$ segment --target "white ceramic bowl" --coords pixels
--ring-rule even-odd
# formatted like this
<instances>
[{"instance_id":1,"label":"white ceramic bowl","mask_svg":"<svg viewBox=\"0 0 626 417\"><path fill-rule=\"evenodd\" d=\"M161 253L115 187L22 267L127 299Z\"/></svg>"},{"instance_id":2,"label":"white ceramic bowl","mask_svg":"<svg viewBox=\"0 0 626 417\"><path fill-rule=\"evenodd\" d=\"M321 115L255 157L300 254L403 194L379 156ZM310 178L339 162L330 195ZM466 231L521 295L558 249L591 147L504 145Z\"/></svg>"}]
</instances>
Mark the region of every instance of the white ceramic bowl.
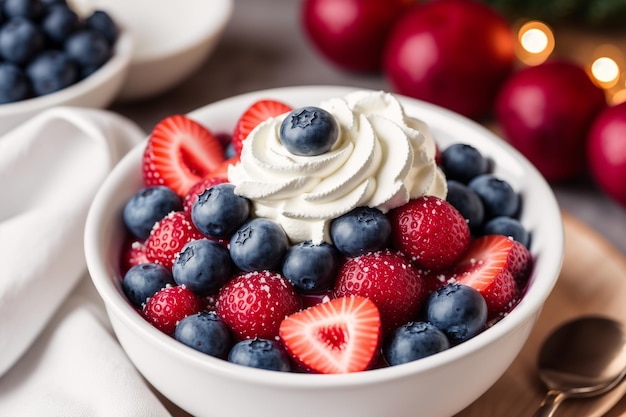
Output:
<instances>
[{"instance_id":1,"label":"white ceramic bowl","mask_svg":"<svg viewBox=\"0 0 626 417\"><path fill-rule=\"evenodd\" d=\"M94 283L103 299L118 338L133 363L154 387L179 406L194 415L216 417L253 415L257 417L406 417L410 416L449 417L469 405L488 389L506 370L523 346L547 297L551 291L560 271L563 252L563 232L560 212L551 190L535 168L514 149L484 128L460 116L438 107L408 98L401 98L409 114L420 118L429 124L436 140L442 147L461 141L473 145L496 161L495 173L512 184L523 196L522 221L533 234L531 251L536 261L527 292L517 307L493 327L464 343L430 357L398 366L352 374L318 375L274 372L238 366L200 353L181 344L152 327L126 301L120 287L121 278L117 266L124 233L121 217L122 206L142 185L140 165L144 144L140 144L126 156L110 175L95 198L86 223L85 246L88 267ZM297 106L316 104L323 99L342 95L354 89L336 87L313 86L268 90L239 96L211 104L189 114L216 132L231 130L242 111L259 98L275 98Z\"/></svg>"},{"instance_id":2,"label":"white ceramic bowl","mask_svg":"<svg viewBox=\"0 0 626 417\"><path fill-rule=\"evenodd\" d=\"M0 135L8 131L46 109L59 106L73 106L95 108L105 108L115 99L125 80L133 53L133 37L126 31L122 31L116 43L113 56L100 68L88 77L64 89L50 94L13 103L0 104Z\"/></svg>"},{"instance_id":3,"label":"white ceramic bowl","mask_svg":"<svg viewBox=\"0 0 626 417\"><path fill-rule=\"evenodd\" d=\"M233 0L152 0L148 1L126 0L73 0L85 15L97 8L105 10L131 32L135 40L136 46L127 78L117 99L126 101L145 99L164 92L178 84L193 73L203 64L218 42L232 14Z\"/></svg>"}]
</instances>

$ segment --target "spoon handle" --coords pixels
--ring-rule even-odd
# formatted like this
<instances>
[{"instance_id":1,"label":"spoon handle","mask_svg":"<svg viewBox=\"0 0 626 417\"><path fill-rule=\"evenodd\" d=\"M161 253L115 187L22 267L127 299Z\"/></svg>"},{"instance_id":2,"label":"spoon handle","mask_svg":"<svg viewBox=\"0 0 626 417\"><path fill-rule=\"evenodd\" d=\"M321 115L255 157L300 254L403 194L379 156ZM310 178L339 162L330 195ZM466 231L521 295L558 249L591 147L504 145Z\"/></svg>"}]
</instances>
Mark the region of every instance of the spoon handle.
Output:
<instances>
[{"instance_id":1,"label":"spoon handle","mask_svg":"<svg viewBox=\"0 0 626 417\"><path fill-rule=\"evenodd\" d=\"M533 415L533 417L552 417L558 407L566 397L566 396L563 392L555 390L549 390L546 395L540 406Z\"/></svg>"}]
</instances>

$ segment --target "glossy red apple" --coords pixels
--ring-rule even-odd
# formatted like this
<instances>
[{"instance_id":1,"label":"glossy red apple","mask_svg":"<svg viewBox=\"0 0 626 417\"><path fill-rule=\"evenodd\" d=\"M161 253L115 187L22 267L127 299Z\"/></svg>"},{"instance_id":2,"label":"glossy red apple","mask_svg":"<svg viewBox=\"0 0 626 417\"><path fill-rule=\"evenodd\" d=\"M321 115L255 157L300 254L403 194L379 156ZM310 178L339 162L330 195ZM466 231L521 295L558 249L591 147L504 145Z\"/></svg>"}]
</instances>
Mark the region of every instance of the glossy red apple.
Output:
<instances>
[{"instance_id":1,"label":"glossy red apple","mask_svg":"<svg viewBox=\"0 0 626 417\"><path fill-rule=\"evenodd\" d=\"M587 155L589 168L593 177L600 188L609 196L626 208L626 102L612 107L608 107L600 113L593 123L589 133L587 145Z\"/></svg>"},{"instance_id":2,"label":"glossy red apple","mask_svg":"<svg viewBox=\"0 0 626 417\"><path fill-rule=\"evenodd\" d=\"M509 78L499 93L496 104L495 115L504 137L533 163L548 181L557 181L571 178L586 170L585 153L587 135L592 122L596 116L606 105L606 100L603 90L595 85L581 66L571 61L547 61L539 66L523 68Z\"/></svg>"},{"instance_id":3,"label":"glossy red apple","mask_svg":"<svg viewBox=\"0 0 626 417\"><path fill-rule=\"evenodd\" d=\"M507 21L486 5L472 0L438 0L423 3L413 8L398 20L389 35L384 57L384 71L392 88L395 92L437 104L472 118L482 117L491 110L494 98L502 82L511 74L515 61L515 38Z\"/></svg>"},{"instance_id":4,"label":"glossy red apple","mask_svg":"<svg viewBox=\"0 0 626 417\"><path fill-rule=\"evenodd\" d=\"M383 50L387 35L396 19L405 11L414 4L416 0L304 0L301 9L301 19L305 32L312 43L324 57L342 69L358 72L372 72L380 70Z\"/></svg>"}]
</instances>

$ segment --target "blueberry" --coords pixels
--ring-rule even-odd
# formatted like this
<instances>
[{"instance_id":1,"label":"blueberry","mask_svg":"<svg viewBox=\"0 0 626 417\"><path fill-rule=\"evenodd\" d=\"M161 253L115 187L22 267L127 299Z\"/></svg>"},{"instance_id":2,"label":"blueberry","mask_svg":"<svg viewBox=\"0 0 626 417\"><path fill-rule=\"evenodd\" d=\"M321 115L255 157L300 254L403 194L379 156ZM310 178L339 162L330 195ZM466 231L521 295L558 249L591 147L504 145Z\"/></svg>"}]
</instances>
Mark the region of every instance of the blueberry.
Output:
<instances>
[{"instance_id":1,"label":"blueberry","mask_svg":"<svg viewBox=\"0 0 626 417\"><path fill-rule=\"evenodd\" d=\"M447 179L455 180L465 184L478 175L486 174L490 168L489 160L482 155L477 149L470 145L458 143L450 146L443 151L441 155L441 169L445 172Z\"/></svg>"},{"instance_id":2,"label":"blueberry","mask_svg":"<svg viewBox=\"0 0 626 417\"><path fill-rule=\"evenodd\" d=\"M255 338L241 341L235 344L231 350L228 357L229 362L245 366L261 369L288 372L292 369L290 359L284 349L277 341L265 339Z\"/></svg>"},{"instance_id":3,"label":"blueberry","mask_svg":"<svg viewBox=\"0 0 626 417\"><path fill-rule=\"evenodd\" d=\"M194 349L209 355L222 359L226 359L232 346L233 340L229 327L213 312L204 311L183 318L177 325L174 334L175 339L184 344Z\"/></svg>"},{"instance_id":4,"label":"blueberry","mask_svg":"<svg viewBox=\"0 0 626 417\"><path fill-rule=\"evenodd\" d=\"M61 51L55 50L45 50L38 55L27 65L26 72L31 83L34 95L41 96L55 92L65 88L75 83L78 79L78 72L75 64L66 54Z\"/></svg>"},{"instance_id":5,"label":"blueberry","mask_svg":"<svg viewBox=\"0 0 626 417\"><path fill-rule=\"evenodd\" d=\"M255 218L246 223L239 229L235 232L230 241L230 254L233 261L238 268L244 271L251 271L274 270L280 266L289 244L287 235L279 224L269 219L263 218Z\"/></svg>"},{"instance_id":6,"label":"blueberry","mask_svg":"<svg viewBox=\"0 0 626 417\"><path fill-rule=\"evenodd\" d=\"M112 53L111 47L103 34L91 29L84 29L76 32L69 36L64 45L64 49L68 56L74 60L82 67L99 67L109 59Z\"/></svg>"},{"instance_id":7,"label":"blueberry","mask_svg":"<svg viewBox=\"0 0 626 417\"><path fill-rule=\"evenodd\" d=\"M4 24L0 30L0 56L7 61L19 64L25 64L43 49L44 43L44 37L39 28L33 23L25 18L19 17L15 17Z\"/></svg>"},{"instance_id":8,"label":"blueberry","mask_svg":"<svg viewBox=\"0 0 626 417\"><path fill-rule=\"evenodd\" d=\"M388 364L392 366L420 359L448 349L450 346L449 342L445 334L432 324L424 322L409 322L394 330L386 339L383 349L383 355Z\"/></svg>"},{"instance_id":9,"label":"blueberry","mask_svg":"<svg viewBox=\"0 0 626 417\"><path fill-rule=\"evenodd\" d=\"M448 180L448 186L447 201L460 212L467 221L471 231L473 234L477 234L481 230L484 220L484 207L482 201L478 195L464 184L454 180Z\"/></svg>"},{"instance_id":10,"label":"blueberry","mask_svg":"<svg viewBox=\"0 0 626 417\"><path fill-rule=\"evenodd\" d=\"M29 84L28 80L22 69L17 65L7 62L0 62L0 104L10 103L22 100L28 97L30 93Z\"/></svg>"},{"instance_id":11,"label":"blueberry","mask_svg":"<svg viewBox=\"0 0 626 417\"><path fill-rule=\"evenodd\" d=\"M339 267L339 254L333 246L324 242L320 244L314 244L310 241L305 241L290 247L287 252L283 260L282 271L283 276L290 281L297 291L307 294L318 293L328 289L333 285L336 274Z\"/></svg>"},{"instance_id":12,"label":"blueberry","mask_svg":"<svg viewBox=\"0 0 626 417\"><path fill-rule=\"evenodd\" d=\"M184 285L195 293L202 295L210 294L216 291L229 280L232 268L228 250L218 242L206 239L200 239L188 242L181 250L179 254L176 258L172 267L173 277L177 284Z\"/></svg>"},{"instance_id":13,"label":"blueberry","mask_svg":"<svg viewBox=\"0 0 626 417\"><path fill-rule=\"evenodd\" d=\"M123 221L128 230L137 238L144 240L148 237L155 223L163 218L172 211L181 211L183 207L182 199L171 189L165 186L149 186L141 189L131 197L125 205L123 211Z\"/></svg>"},{"instance_id":14,"label":"blueberry","mask_svg":"<svg viewBox=\"0 0 626 417\"><path fill-rule=\"evenodd\" d=\"M80 28L80 21L78 15L66 5L58 4L50 7L43 19L41 23L41 27L43 32L52 43L52 44L60 46L66 41L68 37Z\"/></svg>"},{"instance_id":15,"label":"blueberry","mask_svg":"<svg viewBox=\"0 0 626 417\"><path fill-rule=\"evenodd\" d=\"M191 214L192 221L200 232L209 237L220 238L229 238L248 218L250 211L250 203L248 199L235 194L235 188L233 184L227 183L222 183L211 187L202 192L198 197L192 207Z\"/></svg>"},{"instance_id":16,"label":"blueberry","mask_svg":"<svg viewBox=\"0 0 626 417\"><path fill-rule=\"evenodd\" d=\"M296 109L290 112L283 121L280 126L279 135L281 141L288 151L295 155L302 156L313 156L320 155L330 150L337 140L339 135L339 127L333 115L321 108L309 106Z\"/></svg>"},{"instance_id":17,"label":"blueberry","mask_svg":"<svg viewBox=\"0 0 626 417\"><path fill-rule=\"evenodd\" d=\"M387 216L377 209L368 207L357 207L349 212L333 220L330 225L330 236L333 243L341 253L349 257L354 257L382 249L387 246L391 233L391 223Z\"/></svg>"},{"instance_id":18,"label":"blueberry","mask_svg":"<svg viewBox=\"0 0 626 417\"><path fill-rule=\"evenodd\" d=\"M119 34L119 30L116 24L109 14L102 10L96 10L89 16L85 20L85 24L90 28L104 35L107 40L111 46L115 43Z\"/></svg>"},{"instance_id":19,"label":"blueberry","mask_svg":"<svg viewBox=\"0 0 626 417\"><path fill-rule=\"evenodd\" d=\"M467 186L476 193L480 198L485 208L485 216L486 220L499 216L517 217L521 203L520 196L513 189L509 183L504 180L498 178L492 174L484 174L473 179Z\"/></svg>"},{"instance_id":20,"label":"blueberry","mask_svg":"<svg viewBox=\"0 0 626 417\"><path fill-rule=\"evenodd\" d=\"M23 17L34 21L38 19L41 15L43 11L43 5L41 0L4 0L3 8L6 16L11 17Z\"/></svg>"},{"instance_id":21,"label":"blueberry","mask_svg":"<svg viewBox=\"0 0 626 417\"><path fill-rule=\"evenodd\" d=\"M126 296L131 303L138 307L142 307L145 302L157 292L168 285L175 285L170 269L160 264L148 263L134 266L127 271L122 280L122 288Z\"/></svg>"},{"instance_id":22,"label":"blueberry","mask_svg":"<svg viewBox=\"0 0 626 417\"><path fill-rule=\"evenodd\" d=\"M485 224L483 230L483 234L498 234L508 236L521 243L528 248L530 247L530 234L521 223L519 220L510 217L500 216L492 219Z\"/></svg>"},{"instance_id":23,"label":"blueberry","mask_svg":"<svg viewBox=\"0 0 626 417\"><path fill-rule=\"evenodd\" d=\"M454 283L445 286L433 292L428 298L425 306L427 321L441 330L452 343L460 343L473 337L481 331L485 326L488 312L485 300L477 290L469 286Z\"/></svg>"}]
</instances>

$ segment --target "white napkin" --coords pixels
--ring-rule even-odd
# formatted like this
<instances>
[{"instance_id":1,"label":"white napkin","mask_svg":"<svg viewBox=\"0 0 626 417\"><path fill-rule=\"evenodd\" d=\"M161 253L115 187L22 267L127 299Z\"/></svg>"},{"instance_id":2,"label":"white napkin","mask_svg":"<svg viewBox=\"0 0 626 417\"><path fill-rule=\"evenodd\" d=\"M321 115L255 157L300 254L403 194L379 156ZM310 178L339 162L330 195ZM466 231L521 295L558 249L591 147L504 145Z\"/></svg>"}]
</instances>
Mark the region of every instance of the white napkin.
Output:
<instances>
[{"instance_id":1,"label":"white napkin","mask_svg":"<svg viewBox=\"0 0 626 417\"><path fill-rule=\"evenodd\" d=\"M86 273L83 251L83 229L88 208L101 182L122 156L145 136L141 129L129 120L109 111L64 107L44 112L0 138L0 416L166 416L170 415L128 360L113 335L102 304Z\"/></svg>"}]
</instances>

